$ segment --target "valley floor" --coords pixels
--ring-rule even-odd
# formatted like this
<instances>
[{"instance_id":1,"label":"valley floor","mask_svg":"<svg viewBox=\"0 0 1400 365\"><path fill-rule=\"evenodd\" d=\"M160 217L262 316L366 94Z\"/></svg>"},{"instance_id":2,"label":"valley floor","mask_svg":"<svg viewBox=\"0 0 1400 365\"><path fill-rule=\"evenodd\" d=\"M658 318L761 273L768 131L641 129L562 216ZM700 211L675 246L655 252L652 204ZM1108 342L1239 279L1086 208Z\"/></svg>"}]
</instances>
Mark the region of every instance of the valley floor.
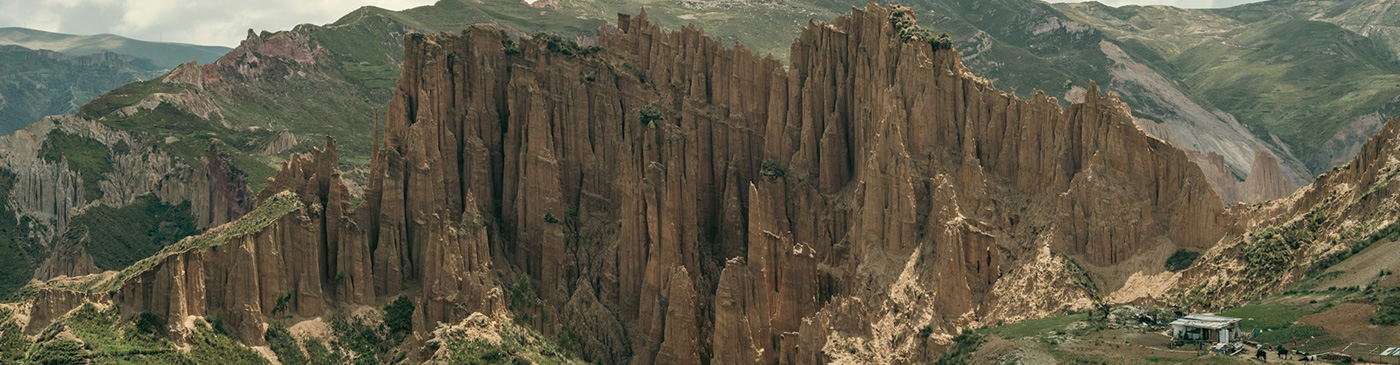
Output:
<instances>
[{"instance_id":1,"label":"valley floor","mask_svg":"<svg viewBox=\"0 0 1400 365\"><path fill-rule=\"evenodd\" d=\"M1352 357L1356 363L1395 364L1400 358L1378 356L1381 350L1400 345L1400 328L1395 321L1400 299L1400 281L1389 270L1371 271L1370 279L1353 286L1318 286L1340 282L1351 282L1360 275L1349 267L1372 269L1373 265L1337 265L1335 269L1302 281L1283 294L1267 298L1239 307L1221 311L1220 315L1242 318L1241 327L1245 333L1243 349L1229 353L1212 351L1208 343L1202 349L1193 344L1174 343L1165 324L1178 316L1173 309L1125 305L1089 312L997 326L976 331L980 341L964 341L947 355L957 357L960 349L965 362L976 364L1141 364L1145 363L1218 364L1261 363L1253 357L1256 349L1263 345L1268 353L1268 363L1318 363L1302 360L1306 354L1342 353ZM1273 349L1280 344L1294 352L1291 359L1279 359ZM1144 323L1138 318L1152 318L1154 323Z\"/></svg>"}]
</instances>

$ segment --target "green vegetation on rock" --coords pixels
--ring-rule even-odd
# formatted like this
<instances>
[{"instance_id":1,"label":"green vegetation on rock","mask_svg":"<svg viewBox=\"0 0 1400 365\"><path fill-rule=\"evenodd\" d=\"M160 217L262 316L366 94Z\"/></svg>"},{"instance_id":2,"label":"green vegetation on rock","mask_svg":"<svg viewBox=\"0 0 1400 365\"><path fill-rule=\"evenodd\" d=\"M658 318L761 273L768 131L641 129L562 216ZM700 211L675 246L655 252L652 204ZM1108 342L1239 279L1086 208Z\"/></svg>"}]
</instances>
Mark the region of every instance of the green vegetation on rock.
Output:
<instances>
[{"instance_id":1,"label":"green vegetation on rock","mask_svg":"<svg viewBox=\"0 0 1400 365\"><path fill-rule=\"evenodd\" d=\"M414 304L407 296L400 296L384 307L385 313L384 320L388 335L393 341L401 341L403 338L412 333L413 329L412 317L415 309Z\"/></svg>"},{"instance_id":2,"label":"green vegetation on rock","mask_svg":"<svg viewBox=\"0 0 1400 365\"><path fill-rule=\"evenodd\" d=\"M953 338L954 343L949 349L934 362L935 365L958 365L971 364L972 355L983 342L982 335L974 331L968 330L964 330Z\"/></svg>"},{"instance_id":3,"label":"green vegetation on rock","mask_svg":"<svg viewBox=\"0 0 1400 365\"><path fill-rule=\"evenodd\" d=\"M273 352L281 364L286 365L304 365L308 364L308 360L297 340L286 327L279 324L274 323L269 325L265 333L264 338Z\"/></svg>"},{"instance_id":4,"label":"green vegetation on rock","mask_svg":"<svg viewBox=\"0 0 1400 365\"><path fill-rule=\"evenodd\" d=\"M83 193L83 199L90 201L101 198L102 194L98 184L112 169L112 156L106 145L92 138L70 134L61 130L55 130L46 137L38 152L39 157L48 162L56 164L66 160L68 168L79 174L82 179Z\"/></svg>"},{"instance_id":5,"label":"green vegetation on rock","mask_svg":"<svg viewBox=\"0 0 1400 365\"><path fill-rule=\"evenodd\" d=\"M1391 296L1383 299L1377 305L1377 310L1374 316L1370 319L1370 323L1377 325L1390 326L1394 326L1400 323L1400 296Z\"/></svg>"},{"instance_id":6,"label":"green vegetation on rock","mask_svg":"<svg viewBox=\"0 0 1400 365\"><path fill-rule=\"evenodd\" d=\"M1166 270L1175 271L1180 271L1190 267L1201 254L1198 252L1183 250L1178 250L1169 257L1165 263Z\"/></svg>"},{"instance_id":7,"label":"green vegetation on rock","mask_svg":"<svg viewBox=\"0 0 1400 365\"><path fill-rule=\"evenodd\" d=\"M188 237L175 244L166 246L159 251L127 267L114 276L105 280L91 283L92 287L86 289L96 292L114 291L126 281L155 267L170 256L193 250L203 250L226 243L235 238L256 233L277 220L301 208L302 204L295 194L284 192L273 196L262 202L257 208L235 221L209 230L197 236Z\"/></svg>"},{"instance_id":8,"label":"green vegetation on rock","mask_svg":"<svg viewBox=\"0 0 1400 365\"><path fill-rule=\"evenodd\" d=\"M151 194L136 199L135 203L119 208L99 205L74 218L70 224L70 232L86 232L85 248L99 268L109 270L119 270L157 252L162 248L197 232L195 221L188 202L173 206L164 203ZM72 237L79 240L83 237Z\"/></svg>"}]
</instances>

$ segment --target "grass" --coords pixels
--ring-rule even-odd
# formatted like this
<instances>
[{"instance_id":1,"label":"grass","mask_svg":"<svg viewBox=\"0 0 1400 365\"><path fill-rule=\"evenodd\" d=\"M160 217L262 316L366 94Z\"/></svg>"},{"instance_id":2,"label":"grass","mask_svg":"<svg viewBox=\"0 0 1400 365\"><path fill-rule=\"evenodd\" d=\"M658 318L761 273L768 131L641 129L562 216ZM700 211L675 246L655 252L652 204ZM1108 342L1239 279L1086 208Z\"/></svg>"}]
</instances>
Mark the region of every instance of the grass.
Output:
<instances>
[{"instance_id":1,"label":"grass","mask_svg":"<svg viewBox=\"0 0 1400 365\"><path fill-rule=\"evenodd\" d=\"M111 291L115 290L128 280L154 268L170 256L192 250L205 250L226 243L235 238L256 233L282 217L302 207L296 195L289 192L284 192L273 196L260 204L257 208L235 221L209 230L200 235L188 237L175 244L166 246L155 254L138 261L107 280L96 282L88 289L95 292Z\"/></svg>"},{"instance_id":2,"label":"grass","mask_svg":"<svg viewBox=\"0 0 1400 365\"><path fill-rule=\"evenodd\" d=\"M1259 329L1263 330L1287 328L1303 317L1309 315L1314 314L1326 309L1327 304L1321 301L1317 303L1285 303L1277 299L1272 299L1253 303L1223 311L1218 314L1224 316L1242 318L1241 325L1243 330L1248 331Z\"/></svg>"},{"instance_id":3,"label":"grass","mask_svg":"<svg viewBox=\"0 0 1400 365\"><path fill-rule=\"evenodd\" d=\"M1377 325L1390 326L1394 326L1400 323L1400 296L1391 296L1380 300L1377 304L1377 310L1373 317L1370 319L1370 323Z\"/></svg>"},{"instance_id":4,"label":"grass","mask_svg":"<svg viewBox=\"0 0 1400 365\"><path fill-rule=\"evenodd\" d=\"M99 268L107 270L119 270L157 252L162 248L197 232L196 224L188 202L173 206L164 203L151 194L136 199L133 203L120 208L114 208L103 205L95 207L74 218L70 223L70 234L86 234L85 248ZM72 237L69 239L81 239L84 237Z\"/></svg>"},{"instance_id":5,"label":"grass","mask_svg":"<svg viewBox=\"0 0 1400 365\"><path fill-rule=\"evenodd\" d=\"M1067 326L1072 323L1087 320L1083 315L1066 315L1064 316L1050 317L1039 319L1018 322L990 328L985 331L989 334L994 334L1004 338L1011 339L1039 336L1059 331L1064 331Z\"/></svg>"},{"instance_id":6,"label":"grass","mask_svg":"<svg viewBox=\"0 0 1400 365\"><path fill-rule=\"evenodd\" d=\"M1327 269L1336 264L1341 262L1362 251L1374 244L1383 241L1392 241L1400 239L1400 220L1397 220L1365 237L1352 244L1350 249L1345 250L1325 256L1313 262L1312 266L1308 269L1308 276L1313 276L1323 272Z\"/></svg>"},{"instance_id":7,"label":"grass","mask_svg":"<svg viewBox=\"0 0 1400 365\"><path fill-rule=\"evenodd\" d=\"M0 363L10 364L11 363L17 363L24 359L27 350L30 344L29 338L23 334L22 329L18 324L17 319L11 310L4 308L0 308Z\"/></svg>"},{"instance_id":8,"label":"grass","mask_svg":"<svg viewBox=\"0 0 1400 365\"><path fill-rule=\"evenodd\" d=\"M78 116L90 118L98 118L106 116L122 108L137 104L147 96L157 93L177 93L186 89L182 86L157 80L148 80L125 85L103 94L82 106L79 111Z\"/></svg>"},{"instance_id":9,"label":"grass","mask_svg":"<svg viewBox=\"0 0 1400 365\"><path fill-rule=\"evenodd\" d=\"M61 130L54 130L46 138L41 145L38 156L47 162L56 164L66 160L69 169L79 174L82 179L83 199L90 201L101 198L102 193L98 185L113 168L111 153L106 145L92 138L70 134Z\"/></svg>"},{"instance_id":10,"label":"grass","mask_svg":"<svg viewBox=\"0 0 1400 365\"><path fill-rule=\"evenodd\" d=\"M70 315L59 320L44 331L28 357L28 361L33 363L116 364L169 364L174 365L222 363L227 364L268 364L261 356L226 335L218 332L207 323L199 320L185 352L176 348L175 344L165 338L160 334L144 331L133 321L123 321L116 308L102 310L90 305L84 305ZM64 339L56 335L65 329L82 343ZM80 358L80 362L67 362Z\"/></svg>"}]
</instances>

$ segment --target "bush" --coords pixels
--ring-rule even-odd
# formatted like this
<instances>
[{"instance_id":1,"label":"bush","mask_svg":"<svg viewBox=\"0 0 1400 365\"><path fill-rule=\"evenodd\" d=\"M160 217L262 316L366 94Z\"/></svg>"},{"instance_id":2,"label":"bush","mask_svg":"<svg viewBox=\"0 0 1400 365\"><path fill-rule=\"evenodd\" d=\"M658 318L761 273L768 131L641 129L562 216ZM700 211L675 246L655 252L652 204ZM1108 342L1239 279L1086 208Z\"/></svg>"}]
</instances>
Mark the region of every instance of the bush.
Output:
<instances>
[{"instance_id":1,"label":"bush","mask_svg":"<svg viewBox=\"0 0 1400 365\"><path fill-rule=\"evenodd\" d=\"M133 320L136 328L139 333L153 335L159 335L163 334L165 328L165 324L162 318L150 312L142 312L134 317Z\"/></svg>"},{"instance_id":2,"label":"bush","mask_svg":"<svg viewBox=\"0 0 1400 365\"><path fill-rule=\"evenodd\" d=\"M65 339L55 339L55 340L44 343L39 346L31 357L29 363L39 365L81 365L87 363L87 352L82 345L74 341Z\"/></svg>"},{"instance_id":3,"label":"bush","mask_svg":"<svg viewBox=\"0 0 1400 365\"><path fill-rule=\"evenodd\" d=\"M374 328L361 323L348 321L343 318L332 318L330 322L331 328L337 335L335 345L350 352L354 355L354 364L378 364L380 360L375 356L389 351L394 346L383 338Z\"/></svg>"},{"instance_id":4,"label":"bush","mask_svg":"<svg viewBox=\"0 0 1400 365\"><path fill-rule=\"evenodd\" d=\"M401 339L413 331L412 322L412 317L415 309L414 304L407 296L400 296L392 302L384 307L386 313L384 319L386 327L391 338L396 339Z\"/></svg>"},{"instance_id":5,"label":"bush","mask_svg":"<svg viewBox=\"0 0 1400 365\"><path fill-rule=\"evenodd\" d=\"M535 38L543 40L547 49L551 52L568 57L585 56L595 54L601 49L596 46L591 46L585 47L579 45L575 42L553 34L547 33L536 33Z\"/></svg>"},{"instance_id":6,"label":"bush","mask_svg":"<svg viewBox=\"0 0 1400 365\"><path fill-rule=\"evenodd\" d=\"M1190 267L1200 255L1200 253L1196 252L1178 249L1174 254L1169 257L1165 263L1166 270L1167 269L1174 272L1183 270Z\"/></svg>"},{"instance_id":7,"label":"bush","mask_svg":"<svg viewBox=\"0 0 1400 365\"><path fill-rule=\"evenodd\" d=\"M273 352L281 363L285 365L303 365L308 364L308 360L301 348L297 340L286 327L279 324L271 324L267 330L264 337Z\"/></svg>"},{"instance_id":8,"label":"bush","mask_svg":"<svg viewBox=\"0 0 1400 365\"><path fill-rule=\"evenodd\" d=\"M308 356L309 365L335 365L348 363L348 361L341 353L332 351L322 342L318 340L309 340L304 343Z\"/></svg>"},{"instance_id":9,"label":"bush","mask_svg":"<svg viewBox=\"0 0 1400 365\"><path fill-rule=\"evenodd\" d=\"M515 283L512 287L512 291L510 301L508 304L508 308L513 311L529 308L533 307L536 296L532 287L531 281L529 275L522 275Z\"/></svg>"},{"instance_id":10,"label":"bush","mask_svg":"<svg viewBox=\"0 0 1400 365\"><path fill-rule=\"evenodd\" d=\"M936 365L956 365L969 364L973 354L981 344L983 339L981 335L973 331L965 330L954 337L954 344L941 356L933 363Z\"/></svg>"},{"instance_id":11,"label":"bush","mask_svg":"<svg viewBox=\"0 0 1400 365\"><path fill-rule=\"evenodd\" d=\"M765 177L771 182L783 177L786 175L786 170L782 166L771 160L764 160L760 167L760 174Z\"/></svg>"},{"instance_id":12,"label":"bush","mask_svg":"<svg viewBox=\"0 0 1400 365\"><path fill-rule=\"evenodd\" d=\"M0 308L0 363L6 364L15 363L19 363L29 345L29 338L23 335L21 328L16 321L13 312L8 309Z\"/></svg>"},{"instance_id":13,"label":"bush","mask_svg":"<svg viewBox=\"0 0 1400 365\"><path fill-rule=\"evenodd\" d=\"M643 106L639 110L639 119L643 125L650 125L655 121L665 119L660 109L653 105L648 104Z\"/></svg>"},{"instance_id":14,"label":"bush","mask_svg":"<svg viewBox=\"0 0 1400 365\"><path fill-rule=\"evenodd\" d=\"M1378 307L1375 314L1370 320L1371 323L1376 325L1391 326L1400 324L1400 297L1391 296L1384 299L1379 303L1377 303Z\"/></svg>"},{"instance_id":15,"label":"bush","mask_svg":"<svg viewBox=\"0 0 1400 365\"><path fill-rule=\"evenodd\" d=\"M291 291L287 292L280 295L275 299L275 303L271 313L275 316L284 313L288 310L290 301L292 297L296 290Z\"/></svg>"}]
</instances>

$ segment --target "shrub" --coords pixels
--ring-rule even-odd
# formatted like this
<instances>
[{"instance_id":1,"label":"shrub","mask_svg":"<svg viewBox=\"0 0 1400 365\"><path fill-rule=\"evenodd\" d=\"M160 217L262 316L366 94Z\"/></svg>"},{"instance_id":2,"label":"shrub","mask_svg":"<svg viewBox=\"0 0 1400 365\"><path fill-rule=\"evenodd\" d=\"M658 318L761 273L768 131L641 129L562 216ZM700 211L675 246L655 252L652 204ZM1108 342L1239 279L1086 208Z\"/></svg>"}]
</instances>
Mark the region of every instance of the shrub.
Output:
<instances>
[{"instance_id":1,"label":"shrub","mask_svg":"<svg viewBox=\"0 0 1400 365\"><path fill-rule=\"evenodd\" d=\"M400 296L392 302L384 307L386 313L384 319L386 327L391 338L397 339L401 339L413 330L412 325L412 316L415 310L413 302L406 296Z\"/></svg>"},{"instance_id":2,"label":"shrub","mask_svg":"<svg viewBox=\"0 0 1400 365\"><path fill-rule=\"evenodd\" d=\"M948 350L933 363L936 365L953 365L970 364L972 355L982 343L982 336L974 331L965 330L961 332L953 339L954 343Z\"/></svg>"},{"instance_id":3,"label":"shrub","mask_svg":"<svg viewBox=\"0 0 1400 365\"><path fill-rule=\"evenodd\" d=\"M655 121L665 119L660 109L653 105L649 104L642 106L639 110L639 119L643 125L650 125Z\"/></svg>"},{"instance_id":4,"label":"shrub","mask_svg":"<svg viewBox=\"0 0 1400 365\"><path fill-rule=\"evenodd\" d=\"M79 365L86 364L88 355L82 345L74 341L65 339L56 339L39 345L31 357L29 363L39 365Z\"/></svg>"},{"instance_id":5,"label":"shrub","mask_svg":"<svg viewBox=\"0 0 1400 365\"><path fill-rule=\"evenodd\" d=\"M303 365L308 364L308 360L299 345L297 340L286 327L279 324L271 324L267 330L264 337L273 352L281 363L285 365Z\"/></svg>"},{"instance_id":6,"label":"shrub","mask_svg":"<svg viewBox=\"0 0 1400 365\"><path fill-rule=\"evenodd\" d=\"M547 213L543 216L543 220L547 223L555 224L560 223L560 220L551 213Z\"/></svg>"},{"instance_id":7,"label":"shrub","mask_svg":"<svg viewBox=\"0 0 1400 365\"><path fill-rule=\"evenodd\" d=\"M1400 324L1400 297L1391 296L1384 299L1379 303L1377 303L1378 307L1375 314L1370 320L1371 323L1376 325L1391 326Z\"/></svg>"},{"instance_id":8,"label":"shrub","mask_svg":"<svg viewBox=\"0 0 1400 365\"><path fill-rule=\"evenodd\" d=\"M568 57L585 56L595 54L601 49L596 46L591 46L585 47L579 45L575 42L553 34L547 33L537 33L534 38L543 40L547 49L551 52Z\"/></svg>"},{"instance_id":9,"label":"shrub","mask_svg":"<svg viewBox=\"0 0 1400 365\"><path fill-rule=\"evenodd\" d=\"M295 292L294 290L282 294L278 296L275 300L274 306L271 313L275 316L286 312L288 309L290 301Z\"/></svg>"},{"instance_id":10,"label":"shrub","mask_svg":"<svg viewBox=\"0 0 1400 365\"><path fill-rule=\"evenodd\" d=\"M1186 250L1177 250L1174 254L1169 257L1165 263L1166 268L1171 271L1180 271L1190 267L1200 255L1200 253Z\"/></svg>"},{"instance_id":11,"label":"shrub","mask_svg":"<svg viewBox=\"0 0 1400 365\"><path fill-rule=\"evenodd\" d=\"M157 335L162 334L165 327L163 319L153 313L147 312L142 312L133 318L137 331L144 334Z\"/></svg>"},{"instance_id":12,"label":"shrub","mask_svg":"<svg viewBox=\"0 0 1400 365\"><path fill-rule=\"evenodd\" d=\"M782 166L771 160L765 160L761 163L760 170L760 174L765 177L771 182L783 177L786 175L786 170Z\"/></svg>"},{"instance_id":13,"label":"shrub","mask_svg":"<svg viewBox=\"0 0 1400 365\"><path fill-rule=\"evenodd\" d=\"M8 309L0 308L0 363L8 364L13 363L19 363L23 356L25 351L29 346L29 339L23 335L22 331L15 319L13 312Z\"/></svg>"}]
</instances>

